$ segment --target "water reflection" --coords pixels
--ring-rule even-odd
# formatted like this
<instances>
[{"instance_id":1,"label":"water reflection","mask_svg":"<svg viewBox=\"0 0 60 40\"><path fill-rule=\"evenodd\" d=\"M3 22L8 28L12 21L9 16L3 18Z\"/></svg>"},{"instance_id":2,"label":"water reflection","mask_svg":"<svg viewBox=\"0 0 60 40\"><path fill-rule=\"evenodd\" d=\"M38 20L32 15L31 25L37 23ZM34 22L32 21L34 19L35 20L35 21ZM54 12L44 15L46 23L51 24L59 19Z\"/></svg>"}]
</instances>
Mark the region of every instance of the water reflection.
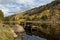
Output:
<instances>
[{"instance_id":1,"label":"water reflection","mask_svg":"<svg viewBox=\"0 0 60 40\"><path fill-rule=\"evenodd\" d=\"M31 35L33 36L25 35L27 36L22 39L25 40L47 40L45 39L37 36Z\"/></svg>"}]
</instances>

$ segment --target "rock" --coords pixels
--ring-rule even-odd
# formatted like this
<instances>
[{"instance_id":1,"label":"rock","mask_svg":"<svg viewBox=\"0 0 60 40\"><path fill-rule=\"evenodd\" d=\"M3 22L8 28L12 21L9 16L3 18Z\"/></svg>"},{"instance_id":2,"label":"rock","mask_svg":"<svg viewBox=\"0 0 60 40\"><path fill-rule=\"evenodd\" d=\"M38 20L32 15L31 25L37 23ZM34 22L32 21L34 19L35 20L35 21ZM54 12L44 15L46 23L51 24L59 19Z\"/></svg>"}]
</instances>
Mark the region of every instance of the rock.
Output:
<instances>
[{"instance_id":1,"label":"rock","mask_svg":"<svg viewBox=\"0 0 60 40\"><path fill-rule=\"evenodd\" d=\"M22 26L15 24L17 25L11 25L12 30L13 28L12 32L14 35L15 38L17 35L23 37L26 35L25 32L24 28ZM17 34L16 36L14 33L14 32ZM14 30L14 31L13 32L13 30Z\"/></svg>"},{"instance_id":2,"label":"rock","mask_svg":"<svg viewBox=\"0 0 60 40\"><path fill-rule=\"evenodd\" d=\"M19 25L15 25L15 32L17 32L24 33L25 31L23 27Z\"/></svg>"},{"instance_id":3,"label":"rock","mask_svg":"<svg viewBox=\"0 0 60 40\"><path fill-rule=\"evenodd\" d=\"M15 30L10 29L12 30L10 30L14 37L15 38L19 36L13 31Z\"/></svg>"}]
</instances>

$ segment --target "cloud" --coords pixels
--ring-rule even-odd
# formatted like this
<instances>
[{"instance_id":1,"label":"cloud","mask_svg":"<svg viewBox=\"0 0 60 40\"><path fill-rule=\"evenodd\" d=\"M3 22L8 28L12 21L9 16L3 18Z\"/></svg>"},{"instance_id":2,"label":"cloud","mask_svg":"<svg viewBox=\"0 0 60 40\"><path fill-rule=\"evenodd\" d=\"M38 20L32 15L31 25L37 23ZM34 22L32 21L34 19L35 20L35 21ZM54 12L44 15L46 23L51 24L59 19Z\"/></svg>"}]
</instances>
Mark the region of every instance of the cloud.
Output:
<instances>
[{"instance_id":1,"label":"cloud","mask_svg":"<svg viewBox=\"0 0 60 40\"><path fill-rule=\"evenodd\" d=\"M28 10L29 9L43 5L44 5L51 2L53 0L0 0L0 10L1 8L4 12L5 17L6 16L11 15L15 13L16 13Z\"/></svg>"},{"instance_id":2,"label":"cloud","mask_svg":"<svg viewBox=\"0 0 60 40\"><path fill-rule=\"evenodd\" d=\"M52 1L54 0L16 0L17 2L22 3L29 5L33 7L40 6L51 2Z\"/></svg>"},{"instance_id":3,"label":"cloud","mask_svg":"<svg viewBox=\"0 0 60 40\"><path fill-rule=\"evenodd\" d=\"M27 3L32 3L33 5L34 0L17 0L18 2Z\"/></svg>"},{"instance_id":4,"label":"cloud","mask_svg":"<svg viewBox=\"0 0 60 40\"><path fill-rule=\"evenodd\" d=\"M6 4L14 2L14 0L0 0L0 4Z\"/></svg>"}]
</instances>

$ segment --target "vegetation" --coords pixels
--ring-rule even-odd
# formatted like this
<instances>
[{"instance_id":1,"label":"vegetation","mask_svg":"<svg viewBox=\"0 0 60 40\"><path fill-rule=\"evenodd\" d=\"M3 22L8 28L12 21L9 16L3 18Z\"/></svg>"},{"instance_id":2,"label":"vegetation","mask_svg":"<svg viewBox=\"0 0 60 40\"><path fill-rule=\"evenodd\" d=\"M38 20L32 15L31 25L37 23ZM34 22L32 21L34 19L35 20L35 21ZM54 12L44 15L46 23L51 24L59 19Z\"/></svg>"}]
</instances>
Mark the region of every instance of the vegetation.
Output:
<instances>
[{"instance_id":1,"label":"vegetation","mask_svg":"<svg viewBox=\"0 0 60 40\"><path fill-rule=\"evenodd\" d=\"M0 9L0 20L4 20L3 19L4 16L2 11Z\"/></svg>"},{"instance_id":2,"label":"vegetation","mask_svg":"<svg viewBox=\"0 0 60 40\"><path fill-rule=\"evenodd\" d=\"M2 11L0 9L0 24L4 22L3 21L4 16Z\"/></svg>"},{"instance_id":3,"label":"vegetation","mask_svg":"<svg viewBox=\"0 0 60 40\"><path fill-rule=\"evenodd\" d=\"M3 12L0 10L0 40L14 40L14 35L11 30L12 30L10 27L10 26L3 24L5 19L4 18ZM18 40L18 39L19 38L15 39ZM8 18L7 17L7 19L8 19Z\"/></svg>"},{"instance_id":4,"label":"vegetation","mask_svg":"<svg viewBox=\"0 0 60 40\"><path fill-rule=\"evenodd\" d=\"M7 26L6 27L0 26L0 40L14 40L13 34L12 34L10 30L11 30L11 28Z\"/></svg>"}]
</instances>

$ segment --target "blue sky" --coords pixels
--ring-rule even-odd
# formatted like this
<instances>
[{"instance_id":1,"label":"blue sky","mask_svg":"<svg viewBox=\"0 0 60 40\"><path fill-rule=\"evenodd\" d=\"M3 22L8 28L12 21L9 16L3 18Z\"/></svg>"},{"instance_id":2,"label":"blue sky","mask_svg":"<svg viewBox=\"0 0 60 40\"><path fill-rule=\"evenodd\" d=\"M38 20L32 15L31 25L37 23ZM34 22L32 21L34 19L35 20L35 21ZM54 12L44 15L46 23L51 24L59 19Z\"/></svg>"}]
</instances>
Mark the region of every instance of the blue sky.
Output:
<instances>
[{"instance_id":1,"label":"blue sky","mask_svg":"<svg viewBox=\"0 0 60 40\"><path fill-rule=\"evenodd\" d=\"M43 5L44 5L51 2L52 1L54 0L0 0L0 10L2 10L3 11L5 16L12 15L13 14L22 12L27 10L33 8Z\"/></svg>"}]
</instances>

